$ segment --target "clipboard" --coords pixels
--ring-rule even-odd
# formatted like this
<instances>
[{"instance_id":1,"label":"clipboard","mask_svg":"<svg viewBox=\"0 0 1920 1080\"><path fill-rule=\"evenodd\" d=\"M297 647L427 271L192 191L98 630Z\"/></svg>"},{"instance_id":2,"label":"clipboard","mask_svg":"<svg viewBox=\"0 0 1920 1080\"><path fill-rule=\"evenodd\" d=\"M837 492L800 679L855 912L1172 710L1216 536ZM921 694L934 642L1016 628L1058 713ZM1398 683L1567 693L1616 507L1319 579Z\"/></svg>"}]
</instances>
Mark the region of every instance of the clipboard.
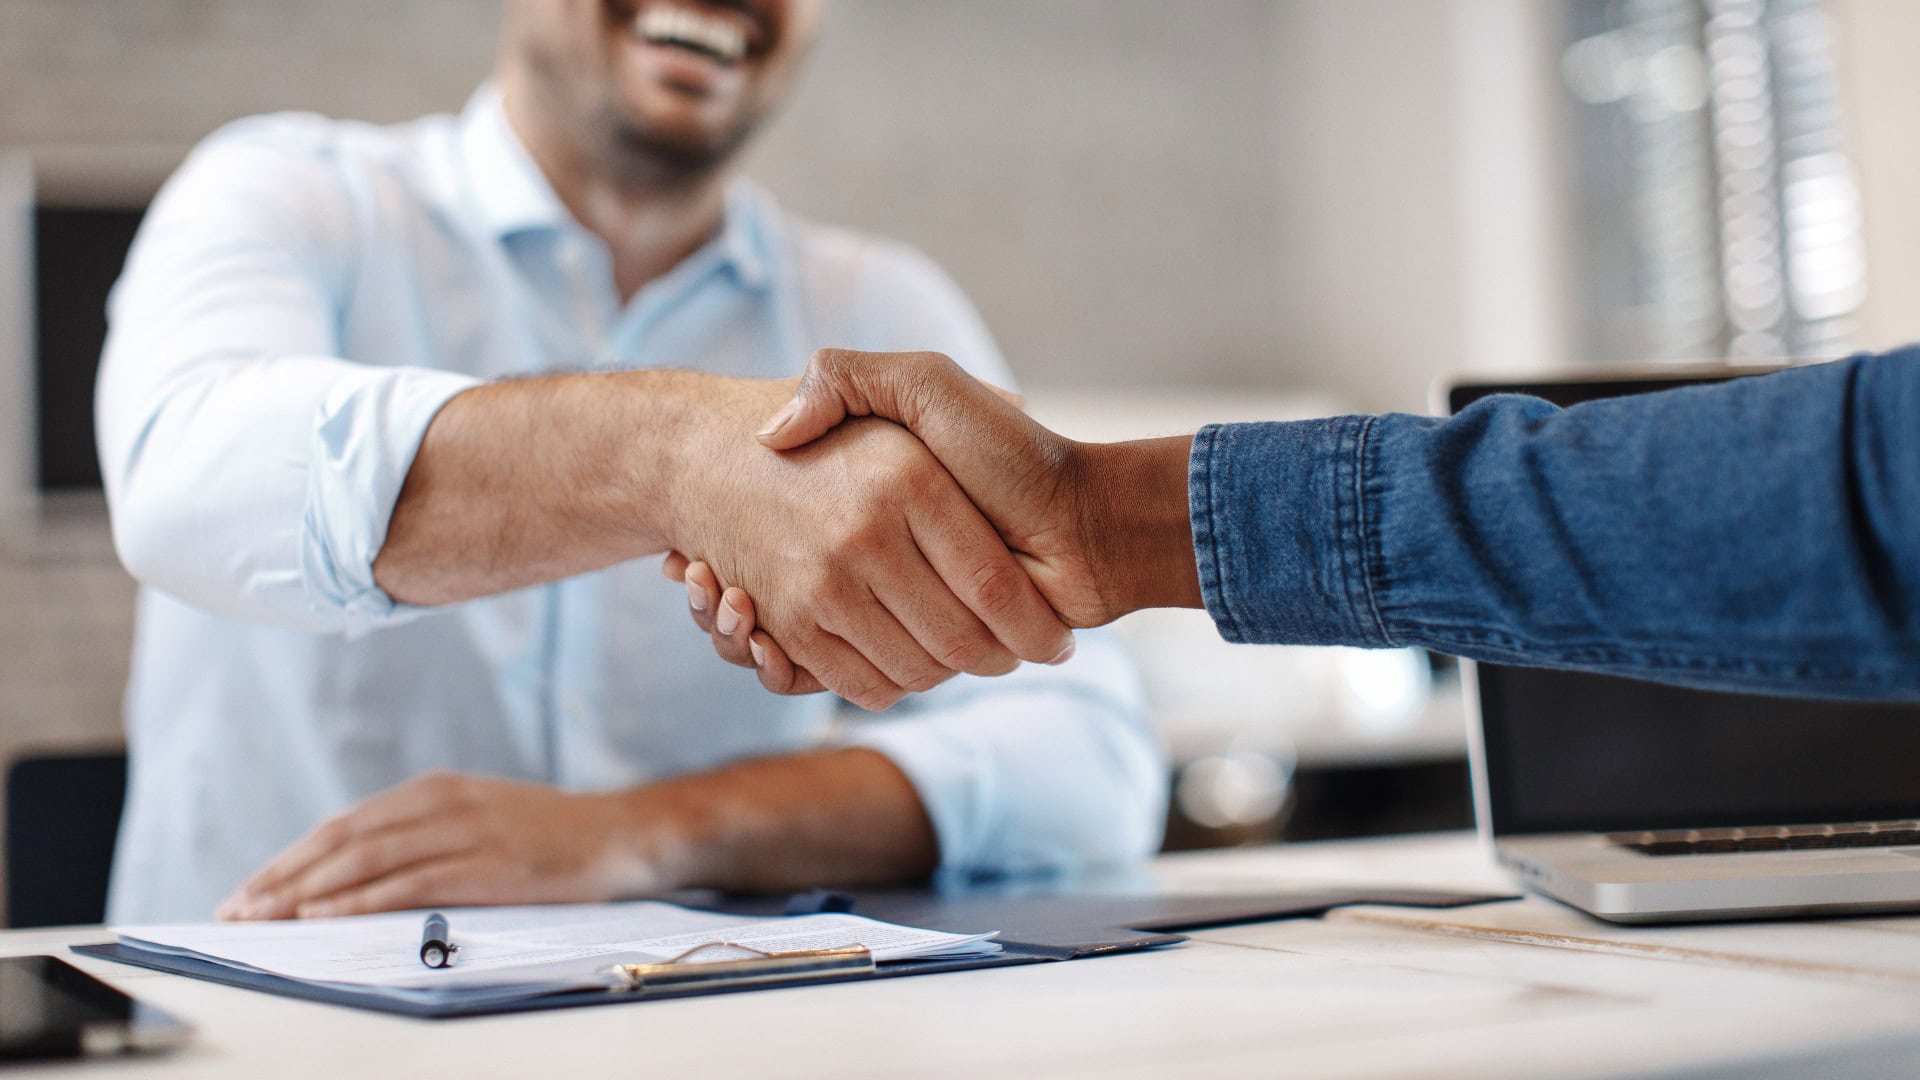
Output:
<instances>
[{"instance_id":1,"label":"clipboard","mask_svg":"<svg viewBox=\"0 0 1920 1080\"><path fill-rule=\"evenodd\" d=\"M720 946L745 947L718 941L704 944L670 961L643 965L610 965L608 987L479 999L452 994L441 1000L406 1000L338 984L319 983L231 967L181 955L142 950L116 942L69 947L76 954L286 997L426 1019L447 1019L551 1009L666 1000L794 986L809 986L1051 962L1062 958L1043 950L1004 943L1001 953L973 957L875 962L866 949L812 950L766 954L738 960L692 961L690 955ZM1185 940L1167 935L1141 935L1140 949Z\"/></svg>"},{"instance_id":2,"label":"clipboard","mask_svg":"<svg viewBox=\"0 0 1920 1080\"><path fill-rule=\"evenodd\" d=\"M1337 907L1361 904L1445 908L1514 899L1515 895L1356 888L1224 896L1094 895L1071 893L1008 896L983 893L954 895L926 889L839 893L816 890L790 897L756 897L689 905L738 914L807 914L822 911L845 911L926 928L962 932L999 927L1001 952L990 955L877 963L862 949L774 953L727 961L695 961L697 954L731 942L708 942L661 964L629 965L608 987L484 1000L402 1001L373 992L237 969L180 955L134 949L118 942L70 947L77 954L294 998L428 1019L446 1019L548 1009L620 1004L1068 961L1161 948L1187 941L1182 931L1253 922L1316 917Z\"/></svg>"}]
</instances>

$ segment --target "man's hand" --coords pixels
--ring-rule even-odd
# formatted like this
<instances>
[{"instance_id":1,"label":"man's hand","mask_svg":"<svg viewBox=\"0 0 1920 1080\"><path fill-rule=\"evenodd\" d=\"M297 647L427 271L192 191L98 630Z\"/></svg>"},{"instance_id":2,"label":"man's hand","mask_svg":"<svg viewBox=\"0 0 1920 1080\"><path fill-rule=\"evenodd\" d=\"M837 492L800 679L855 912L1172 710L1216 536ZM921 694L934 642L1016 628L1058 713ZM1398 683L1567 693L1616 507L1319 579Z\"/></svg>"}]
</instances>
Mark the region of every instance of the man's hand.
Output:
<instances>
[{"instance_id":1,"label":"man's hand","mask_svg":"<svg viewBox=\"0 0 1920 1080\"><path fill-rule=\"evenodd\" d=\"M1107 445L1082 444L1057 435L1030 419L1015 405L938 353L879 354L826 349L815 354L791 401L774 416L757 436L764 445L792 454L853 417L878 417L898 422L921 439L990 521L1051 606L1070 627L1097 626L1135 609L1158 606L1201 606L1186 500L1187 437ZM778 692L803 692L814 687L807 662L783 647L786 641L764 616L778 607L772 598L712 572L703 562L672 554L665 572L687 582L697 622L714 635L716 649L725 659L759 668L763 684Z\"/></svg>"},{"instance_id":2,"label":"man's hand","mask_svg":"<svg viewBox=\"0 0 1920 1080\"><path fill-rule=\"evenodd\" d=\"M930 689L956 672L1003 675L1025 659L1051 663L1071 649L1072 639L993 528L923 445L899 426L872 419L852 421L823 441L777 455L750 439L739 419L755 410L765 415L787 386L742 380L730 384L738 395L714 402L715 414L690 431L683 463L672 471L690 480L669 495L675 548L705 552L720 579L751 591L767 605L761 621L790 657L838 694L868 709L884 708L907 692Z\"/></svg>"},{"instance_id":3,"label":"man's hand","mask_svg":"<svg viewBox=\"0 0 1920 1080\"><path fill-rule=\"evenodd\" d=\"M321 824L256 873L219 907L222 919L321 917L420 907L609 900L692 886L774 892L823 885L893 885L925 879L938 862L938 841L913 785L887 757L866 748L836 748L751 759L622 791L577 795L541 785L449 773L429 774L398 785Z\"/></svg>"},{"instance_id":4,"label":"man's hand","mask_svg":"<svg viewBox=\"0 0 1920 1080\"><path fill-rule=\"evenodd\" d=\"M860 706L876 710L960 672L1001 675L1023 660L1050 662L1070 648L1072 639L988 523L924 446L902 428L876 420L857 421L799 450L777 455L752 439L753 426L792 394L794 383L649 371L554 377L482 386L453 397L430 426L407 478L374 568L376 581L397 600L421 604L450 603L555 579L668 549L698 551L726 583L746 588L765 602L764 625L823 685Z\"/></svg>"},{"instance_id":5,"label":"man's hand","mask_svg":"<svg viewBox=\"0 0 1920 1080\"><path fill-rule=\"evenodd\" d=\"M336 916L426 906L605 900L672 887L677 852L661 837L652 858L644 857L650 840L633 834L619 795L575 795L540 785L449 773L431 773L394 787L319 825L253 876L219 907L222 919L268 919Z\"/></svg>"}]
</instances>

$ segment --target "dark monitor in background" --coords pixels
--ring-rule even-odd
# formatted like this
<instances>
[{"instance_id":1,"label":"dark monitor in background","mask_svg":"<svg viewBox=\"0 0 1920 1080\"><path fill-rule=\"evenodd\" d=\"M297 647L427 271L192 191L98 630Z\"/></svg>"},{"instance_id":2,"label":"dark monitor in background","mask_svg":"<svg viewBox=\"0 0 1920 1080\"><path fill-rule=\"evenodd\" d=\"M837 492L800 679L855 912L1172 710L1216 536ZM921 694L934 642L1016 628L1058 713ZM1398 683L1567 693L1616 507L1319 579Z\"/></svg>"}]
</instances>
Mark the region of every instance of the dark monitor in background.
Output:
<instances>
[{"instance_id":1,"label":"dark monitor in background","mask_svg":"<svg viewBox=\"0 0 1920 1080\"><path fill-rule=\"evenodd\" d=\"M102 483L95 445L93 396L106 327L105 307L109 291L120 273L145 207L39 205L34 212L35 393L37 487L42 492L97 489Z\"/></svg>"}]
</instances>

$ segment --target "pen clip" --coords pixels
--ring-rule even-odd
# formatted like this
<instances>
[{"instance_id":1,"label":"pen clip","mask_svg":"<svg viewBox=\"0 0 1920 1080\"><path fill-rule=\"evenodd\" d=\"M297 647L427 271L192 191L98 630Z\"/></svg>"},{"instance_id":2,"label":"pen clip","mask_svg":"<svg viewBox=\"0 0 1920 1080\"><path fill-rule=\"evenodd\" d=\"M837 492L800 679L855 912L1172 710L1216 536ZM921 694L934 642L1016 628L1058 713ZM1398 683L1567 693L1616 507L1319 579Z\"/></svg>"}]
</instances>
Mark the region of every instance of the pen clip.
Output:
<instances>
[{"instance_id":1,"label":"pen clip","mask_svg":"<svg viewBox=\"0 0 1920 1080\"><path fill-rule=\"evenodd\" d=\"M876 967L871 951L861 945L848 948L771 952L735 942L715 941L700 944L666 961L646 964L617 964L601 969L613 982L613 992L640 993L766 985L812 979L872 974ZM698 953L717 948L729 948L754 954L748 958L712 961L691 961Z\"/></svg>"}]
</instances>

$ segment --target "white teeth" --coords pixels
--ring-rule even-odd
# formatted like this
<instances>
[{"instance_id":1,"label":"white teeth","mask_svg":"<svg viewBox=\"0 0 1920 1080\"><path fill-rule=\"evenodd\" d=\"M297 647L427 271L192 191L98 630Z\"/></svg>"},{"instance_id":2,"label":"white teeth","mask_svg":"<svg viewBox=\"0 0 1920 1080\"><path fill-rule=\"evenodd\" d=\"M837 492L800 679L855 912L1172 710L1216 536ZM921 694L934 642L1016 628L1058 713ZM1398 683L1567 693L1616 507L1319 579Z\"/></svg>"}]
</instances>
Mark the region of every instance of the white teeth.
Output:
<instances>
[{"instance_id":1,"label":"white teeth","mask_svg":"<svg viewBox=\"0 0 1920 1080\"><path fill-rule=\"evenodd\" d=\"M746 56L747 45L745 33L732 21L666 3L654 3L646 7L634 20L635 33L652 43L690 45L719 57L728 62L737 62Z\"/></svg>"}]
</instances>

